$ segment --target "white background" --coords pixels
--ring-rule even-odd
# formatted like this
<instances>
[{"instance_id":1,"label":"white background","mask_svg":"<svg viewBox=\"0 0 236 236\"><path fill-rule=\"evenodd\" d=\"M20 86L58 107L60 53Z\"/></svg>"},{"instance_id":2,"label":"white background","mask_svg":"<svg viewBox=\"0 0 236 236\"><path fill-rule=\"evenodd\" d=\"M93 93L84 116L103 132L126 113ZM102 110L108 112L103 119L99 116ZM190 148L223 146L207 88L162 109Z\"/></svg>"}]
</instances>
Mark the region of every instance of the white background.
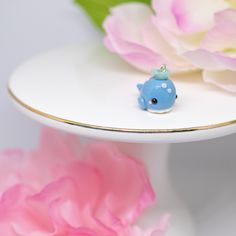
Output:
<instances>
[{"instance_id":1,"label":"white background","mask_svg":"<svg viewBox=\"0 0 236 236\"><path fill-rule=\"evenodd\" d=\"M79 43L94 38L101 38L102 36L93 26L84 13L69 0L0 0L0 148L33 148L37 143L40 127L40 125L26 117L17 111L11 102L7 94L7 82L10 74L19 63L40 52L72 43ZM173 174L173 180L178 189L196 217L197 225L199 232L199 236L220 236L224 235L231 236L236 236L236 174L234 174L236 167L235 153L236 149L235 145L236 135L222 138L215 140L185 144L177 144L172 146L171 153L170 167Z\"/></svg>"}]
</instances>

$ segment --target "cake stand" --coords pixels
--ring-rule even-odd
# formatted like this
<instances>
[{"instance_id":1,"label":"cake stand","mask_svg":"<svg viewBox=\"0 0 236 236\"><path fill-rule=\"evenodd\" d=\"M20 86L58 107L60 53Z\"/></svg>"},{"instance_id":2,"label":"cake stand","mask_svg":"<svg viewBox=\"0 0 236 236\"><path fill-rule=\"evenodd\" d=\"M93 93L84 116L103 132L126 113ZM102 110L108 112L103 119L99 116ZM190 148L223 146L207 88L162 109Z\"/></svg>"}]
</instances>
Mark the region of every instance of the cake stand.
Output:
<instances>
[{"instance_id":1,"label":"cake stand","mask_svg":"<svg viewBox=\"0 0 236 236\"><path fill-rule=\"evenodd\" d=\"M124 152L142 160L147 167L153 185L158 197L158 204L146 211L138 223L145 227L151 224L163 213L168 213L172 215L170 228L166 236L197 236L193 218L187 207L177 194L171 180L168 168L168 152L170 144L210 139L236 133L236 100L234 95L224 92L202 82L200 73L178 75L173 77L177 88L178 98L174 110L170 113L158 115L142 111L137 104L138 92L135 85L148 79L148 75L134 69L122 61L118 57L107 52L101 43L89 43L84 45L74 46L52 51L33 58L19 67L12 76L9 83L9 92L16 106L27 115L36 120L49 126L86 137L90 140L102 139L114 143Z\"/></svg>"}]
</instances>

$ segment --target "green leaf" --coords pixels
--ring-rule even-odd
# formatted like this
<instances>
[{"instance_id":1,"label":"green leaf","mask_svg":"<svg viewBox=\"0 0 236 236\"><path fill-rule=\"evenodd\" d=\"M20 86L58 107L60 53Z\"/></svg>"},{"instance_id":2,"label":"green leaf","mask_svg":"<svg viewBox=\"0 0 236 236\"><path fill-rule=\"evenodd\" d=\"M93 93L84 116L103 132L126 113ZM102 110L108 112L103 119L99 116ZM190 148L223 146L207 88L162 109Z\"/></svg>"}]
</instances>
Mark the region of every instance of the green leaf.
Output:
<instances>
[{"instance_id":1,"label":"green leaf","mask_svg":"<svg viewBox=\"0 0 236 236\"><path fill-rule=\"evenodd\" d=\"M110 8L122 3L133 2L140 2L145 3L150 5L151 0L74 0L76 4L79 4L88 14L94 22L99 28L102 28L102 24L107 15L109 15Z\"/></svg>"}]
</instances>

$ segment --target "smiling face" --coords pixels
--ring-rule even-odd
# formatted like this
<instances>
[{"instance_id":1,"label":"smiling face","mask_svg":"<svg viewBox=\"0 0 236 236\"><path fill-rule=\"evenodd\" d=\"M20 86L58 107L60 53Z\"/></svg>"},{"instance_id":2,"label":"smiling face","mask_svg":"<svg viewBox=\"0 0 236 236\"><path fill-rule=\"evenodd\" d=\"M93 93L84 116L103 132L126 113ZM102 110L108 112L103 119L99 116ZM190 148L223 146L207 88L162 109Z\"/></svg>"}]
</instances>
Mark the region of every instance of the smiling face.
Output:
<instances>
[{"instance_id":1,"label":"smiling face","mask_svg":"<svg viewBox=\"0 0 236 236\"><path fill-rule=\"evenodd\" d=\"M140 96L139 100L139 104L142 103L141 108L150 111L150 112L161 113L169 111L173 106L175 102L176 96L176 90L174 85L172 81L168 80L159 80L151 79L144 83L142 87Z\"/></svg>"}]
</instances>

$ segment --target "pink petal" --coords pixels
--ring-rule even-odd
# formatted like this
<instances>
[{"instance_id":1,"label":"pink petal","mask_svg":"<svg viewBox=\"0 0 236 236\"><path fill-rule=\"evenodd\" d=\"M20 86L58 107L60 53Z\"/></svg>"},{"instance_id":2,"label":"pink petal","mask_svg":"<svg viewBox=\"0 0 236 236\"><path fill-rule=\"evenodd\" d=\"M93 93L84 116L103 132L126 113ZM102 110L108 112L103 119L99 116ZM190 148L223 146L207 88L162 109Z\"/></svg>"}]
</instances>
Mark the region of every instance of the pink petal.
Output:
<instances>
[{"instance_id":1,"label":"pink petal","mask_svg":"<svg viewBox=\"0 0 236 236\"><path fill-rule=\"evenodd\" d=\"M116 230L119 230L133 223L146 207L150 206L155 201L155 194L150 184L147 173L143 165L134 159L123 154L110 144L96 143L85 148L81 146L78 148L78 141L73 136L65 138L64 134L57 131L45 129L43 133L40 147L35 151L28 152L12 151L5 152L0 155L0 160L6 161L8 157L12 157L10 161L6 163L9 168L5 173L13 171L10 167L12 163L17 185L10 186L6 186L6 191L2 191L0 202L0 229L3 232L9 232L9 236L37 236L41 235L46 236L56 235L64 236L68 235L101 236L117 236ZM74 145L82 152L78 155ZM11 184L16 183L13 180Z\"/></svg>"},{"instance_id":2,"label":"pink petal","mask_svg":"<svg viewBox=\"0 0 236 236\"><path fill-rule=\"evenodd\" d=\"M214 20L214 14L219 11L223 10L229 7L229 5L226 1L222 0L200 0L196 1L182 0L175 0L171 1L161 0L155 0L153 5L159 19L158 19L162 26L164 26L170 30L174 30L175 33L180 32L190 34L196 33L203 32L207 30L213 26ZM177 32L177 28L178 26L178 30Z\"/></svg>"},{"instance_id":3,"label":"pink petal","mask_svg":"<svg viewBox=\"0 0 236 236\"><path fill-rule=\"evenodd\" d=\"M35 187L39 191L46 185L50 182L58 178L61 178L66 171L67 163L77 160L77 154L74 146L79 144L78 138L72 135L68 135L59 131L45 127L44 127L41 134L39 147L35 150L29 152L25 155L24 160L25 164L20 173L21 180L25 183L30 183L30 185ZM43 176L42 173L42 169L43 171Z\"/></svg>"},{"instance_id":4,"label":"pink petal","mask_svg":"<svg viewBox=\"0 0 236 236\"><path fill-rule=\"evenodd\" d=\"M214 51L221 51L226 53L231 51L234 50L234 54L236 54L236 10L232 9L230 9L220 12L215 15L215 25L211 30L207 32L201 44L201 47L207 50Z\"/></svg>"},{"instance_id":5,"label":"pink petal","mask_svg":"<svg viewBox=\"0 0 236 236\"><path fill-rule=\"evenodd\" d=\"M108 34L113 34L118 37L125 41L132 42L137 44L141 44L142 42L142 36L141 38L140 30L146 23L150 18L152 16L152 12L151 8L147 5L142 3L129 3L127 4L121 4L111 9L111 15L106 19L104 23L104 27Z\"/></svg>"},{"instance_id":6,"label":"pink petal","mask_svg":"<svg viewBox=\"0 0 236 236\"><path fill-rule=\"evenodd\" d=\"M33 193L33 190L26 186L22 184L18 184L10 188L1 195L0 204L0 221L4 221L2 220L7 219L13 214L20 208L21 210L21 206L27 196Z\"/></svg>"},{"instance_id":7,"label":"pink petal","mask_svg":"<svg viewBox=\"0 0 236 236\"><path fill-rule=\"evenodd\" d=\"M50 129L45 127L42 131L40 147L35 150L31 151L15 150L6 150L0 152L0 162L2 163L0 166L0 179L4 179L4 182L0 183L0 193L4 191L8 188L22 182L27 185L29 183L32 188L40 190L43 186L47 184L51 181L56 178L60 178L65 171L66 164L70 161L77 160L77 150L74 149L78 147L79 142L78 138L72 135L67 135L55 130Z\"/></svg>"},{"instance_id":8,"label":"pink petal","mask_svg":"<svg viewBox=\"0 0 236 236\"><path fill-rule=\"evenodd\" d=\"M107 47L108 48L112 48L112 51L115 52L120 55L122 59L123 59L129 63L133 66L139 69L146 71L146 72L150 72L152 68L158 67L162 65L163 64L167 64L167 63L164 58L151 50L143 46L135 44L131 42L126 42L121 39L117 37L115 38L110 35L106 37L104 42Z\"/></svg>"},{"instance_id":9,"label":"pink petal","mask_svg":"<svg viewBox=\"0 0 236 236\"><path fill-rule=\"evenodd\" d=\"M170 220L171 216L169 214L165 214L158 223L157 225L151 234L151 236L166 236L170 225Z\"/></svg>"},{"instance_id":10,"label":"pink petal","mask_svg":"<svg viewBox=\"0 0 236 236\"><path fill-rule=\"evenodd\" d=\"M123 4L113 9L110 16L104 21L104 28L107 34L104 40L104 44L109 50L118 54L126 61L137 68L148 72L155 67L159 67L163 64L167 64L170 70L174 72L185 71L193 68L181 55L177 55L176 50L177 39L172 36L172 40L169 40L168 34L164 34L162 29L155 26L152 19L153 18L153 14L151 10L147 5L138 3L130 3L128 4ZM170 43L176 41L174 45Z\"/></svg>"},{"instance_id":11,"label":"pink petal","mask_svg":"<svg viewBox=\"0 0 236 236\"><path fill-rule=\"evenodd\" d=\"M102 236L96 232L93 231L93 230L85 228L81 228L77 230L74 230L76 231L70 233L64 236Z\"/></svg>"},{"instance_id":12,"label":"pink petal","mask_svg":"<svg viewBox=\"0 0 236 236\"><path fill-rule=\"evenodd\" d=\"M16 234L9 223L1 222L0 223L1 234L5 236L20 236Z\"/></svg>"},{"instance_id":13,"label":"pink petal","mask_svg":"<svg viewBox=\"0 0 236 236\"><path fill-rule=\"evenodd\" d=\"M194 50L198 48L203 36L203 33L213 27L214 23L214 14L219 11L227 8L229 4L222 0L202 0L198 1L178 0L153 0L153 7L156 12L156 16L153 18L153 22L162 35L169 44L176 50L179 55L189 50ZM199 18L199 14L201 15Z\"/></svg>"},{"instance_id":14,"label":"pink petal","mask_svg":"<svg viewBox=\"0 0 236 236\"><path fill-rule=\"evenodd\" d=\"M177 23L174 15L172 12L172 8L173 0L153 0L152 3L153 9L155 10L156 14L155 21L163 28L169 29L171 31L177 33L179 33L179 31Z\"/></svg>"},{"instance_id":15,"label":"pink petal","mask_svg":"<svg viewBox=\"0 0 236 236\"><path fill-rule=\"evenodd\" d=\"M16 224L13 224L12 227L17 236L54 236L56 235L56 231L54 232L45 232L41 230L37 231L38 230L33 231L29 231L29 229L21 229L21 226Z\"/></svg>"},{"instance_id":16,"label":"pink petal","mask_svg":"<svg viewBox=\"0 0 236 236\"><path fill-rule=\"evenodd\" d=\"M196 67L208 70L213 71L232 70L235 71L236 69L236 57L232 57L216 52L212 52L202 49L198 49L198 50L186 52L184 55L187 59L193 63Z\"/></svg>"},{"instance_id":17,"label":"pink petal","mask_svg":"<svg viewBox=\"0 0 236 236\"><path fill-rule=\"evenodd\" d=\"M214 22L214 14L219 11L226 9L229 5L227 4L225 0L200 0L196 1L182 0L174 0L172 6L172 12L174 15L177 23L181 31L189 33L192 33L203 32L207 30L213 26Z\"/></svg>"},{"instance_id":18,"label":"pink petal","mask_svg":"<svg viewBox=\"0 0 236 236\"><path fill-rule=\"evenodd\" d=\"M190 50L194 50L199 47L199 45L202 39L202 32L193 34L187 34L179 31L178 29L174 30L170 27L165 27L158 17L153 17L152 19L153 23L158 31L160 32L162 36L169 45L175 50L177 55L180 55L186 51Z\"/></svg>"},{"instance_id":19,"label":"pink petal","mask_svg":"<svg viewBox=\"0 0 236 236\"><path fill-rule=\"evenodd\" d=\"M56 195L53 199L49 200L50 203L54 199L58 199L57 201L55 200L50 206L50 214L52 221L56 223L56 225L62 229L70 229L73 231L80 231L81 228L86 228L91 229L98 233L98 235L111 236L116 236L116 235L109 225L109 227L106 226L93 217L94 200L91 201L92 198L97 199L100 191L96 190L101 184L90 184L89 182L81 180L80 182L85 182L88 186L87 188L95 189L92 195L90 195L79 186L75 187L73 182L69 179L62 179L54 186L50 187L49 191L58 192L59 194L57 198ZM86 199L83 199L83 195L87 195L87 202L84 202ZM65 190L64 184L68 185L69 189ZM48 197L49 197L53 194L47 193ZM61 181L65 182L61 187ZM54 187L58 188L60 189L54 189ZM41 201L40 199L37 200Z\"/></svg>"},{"instance_id":20,"label":"pink petal","mask_svg":"<svg viewBox=\"0 0 236 236\"><path fill-rule=\"evenodd\" d=\"M64 163L67 161L72 161L76 159L76 150L74 150L73 143L79 144L78 138L73 135L68 135L62 132L52 129L45 127L42 130L39 148L33 153L37 157L33 157L36 158L39 165L41 160L42 164L43 165L47 164L50 166L55 164L55 160L58 163Z\"/></svg>"},{"instance_id":21,"label":"pink petal","mask_svg":"<svg viewBox=\"0 0 236 236\"><path fill-rule=\"evenodd\" d=\"M236 93L236 71L204 71L203 74L203 78L205 82L210 83L217 86L230 92Z\"/></svg>"},{"instance_id":22,"label":"pink petal","mask_svg":"<svg viewBox=\"0 0 236 236\"><path fill-rule=\"evenodd\" d=\"M152 204L155 199L155 195L149 181L146 171L141 163L130 157L128 157L119 152L115 147L103 143L99 143L91 146L84 155L84 160L98 170L101 174L103 185L99 203L94 213L97 218L114 228L127 225L134 222L144 209ZM109 178L105 177L109 175Z\"/></svg>"},{"instance_id":23,"label":"pink petal","mask_svg":"<svg viewBox=\"0 0 236 236\"><path fill-rule=\"evenodd\" d=\"M143 40L142 29L147 23L150 19L152 15L152 11L147 5L139 3L132 3L128 4L122 4L112 10L112 15L107 18L104 23L104 28L107 34L104 40L106 47L112 51L120 55L124 60L128 62L132 65L142 70L146 71L150 71L153 67L157 67L161 65L166 63L165 58L144 45Z\"/></svg>"},{"instance_id":24,"label":"pink petal","mask_svg":"<svg viewBox=\"0 0 236 236\"><path fill-rule=\"evenodd\" d=\"M19 183L21 179L19 173L22 168L25 164L25 157L27 153L21 150L13 150L15 149L10 150L0 151L0 164L1 162L0 169L0 180L5 180L0 183L0 195L9 188L14 186Z\"/></svg>"},{"instance_id":25,"label":"pink petal","mask_svg":"<svg viewBox=\"0 0 236 236\"><path fill-rule=\"evenodd\" d=\"M33 212L31 208L27 210L26 204L26 200L28 196L32 195L32 190L26 186L20 185L16 185L3 194L0 204L0 221L3 222L5 221L5 226L10 225L13 232L17 235L22 235L26 236L36 235L37 229L41 229L40 232L45 232L40 235L52 235L54 234L49 234L44 231L44 229L48 229L51 227L50 220L44 217L40 219L40 212L38 211ZM35 232L34 235L30 233ZM3 225L0 229L4 228Z\"/></svg>"},{"instance_id":26,"label":"pink petal","mask_svg":"<svg viewBox=\"0 0 236 236\"><path fill-rule=\"evenodd\" d=\"M194 69L192 65L186 61L186 59L180 55L177 55L177 53L174 47L172 47L159 31L157 27L156 28L152 21L149 21L145 26L142 31L144 45L149 48L153 51L161 55L163 55L163 58L171 71L173 72L188 71Z\"/></svg>"},{"instance_id":27,"label":"pink petal","mask_svg":"<svg viewBox=\"0 0 236 236\"><path fill-rule=\"evenodd\" d=\"M128 228L124 228L119 232L119 236L167 236L168 231L170 223L170 215L168 214L166 214L162 216L160 220L155 226L151 227L146 230L144 230L136 225L127 227Z\"/></svg>"}]
</instances>

